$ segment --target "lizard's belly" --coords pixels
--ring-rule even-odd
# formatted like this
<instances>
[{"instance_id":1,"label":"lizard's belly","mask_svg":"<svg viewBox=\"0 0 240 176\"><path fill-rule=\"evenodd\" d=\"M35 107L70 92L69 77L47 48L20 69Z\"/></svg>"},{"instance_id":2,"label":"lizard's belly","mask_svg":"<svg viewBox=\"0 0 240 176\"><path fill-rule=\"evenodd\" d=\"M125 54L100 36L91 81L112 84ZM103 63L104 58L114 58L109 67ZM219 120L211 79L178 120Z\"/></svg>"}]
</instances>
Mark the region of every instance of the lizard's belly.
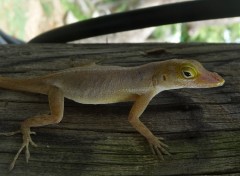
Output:
<instances>
[{"instance_id":1,"label":"lizard's belly","mask_svg":"<svg viewBox=\"0 0 240 176\"><path fill-rule=\"evenodd\" d=\"M121 94L116 93L110 94L112 93L107 94L103 94L99 93L100 94L94 94L94 93L86 95L82 94L77 94L79 95L68 93L70 94L65 94L65 97L79 103L86 104L106 104L122 102L133 101L136 99L137 95L126 93L121 93Z\"/></svg>"},{"instance_id":2,"label":"lizard's belly","mask_svg":"<svg viewBox=\"0 0 240 176\"><path fill-rule=\"evenodd\" d=\"M82 104L104 104L122 102L135 100L139 92L133 85L133 83L129 84L129 79L120 79L116 76L118 75L110 74L103 73L98 75L87 75L78 80L73 82L71 77L69 75L69 79L64 80L64 82L60 80L54 82L55 86L60 88L63 92L65 97ZM123 74L120 78L124 76Z\"/></svg>"}]
</instances>

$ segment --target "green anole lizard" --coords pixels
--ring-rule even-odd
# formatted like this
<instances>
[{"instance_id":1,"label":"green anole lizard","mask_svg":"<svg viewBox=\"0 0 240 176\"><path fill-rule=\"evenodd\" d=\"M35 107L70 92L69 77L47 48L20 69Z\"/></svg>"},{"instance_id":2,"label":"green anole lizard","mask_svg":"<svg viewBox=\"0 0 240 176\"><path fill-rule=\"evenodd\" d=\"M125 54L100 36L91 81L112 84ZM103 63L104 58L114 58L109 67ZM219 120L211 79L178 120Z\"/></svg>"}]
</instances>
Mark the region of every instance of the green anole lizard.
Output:
<instances>
[{"instance_id":1,"label":"green anole lizard","mask_svg":"<svg viewBox=\"0 0 240 176\"><path fill-rule=\"evenodd\" d=\"M29 145L38 146L32 141L30 128L43 126L58 123L62 120L64 109L64 97L83 104L104 104L131 101L134 101L134 103L128 117L130 124L141 134L145 137L150 145L152 152L162 159L164 154L171 155L167 150L168 146L162 142L162 138L158 138L141 122L139 118L148 105L152 98L160 92L166 90L184 88L206 88L222 86L225 82L223 78L216 73L206 70L199 62L194 60L173 59L168 61L154 62L139 66L131 67L109 66L101 66L97 65L73 68L61 71L44 76L23 79L0 77L0 88L22 91L44 94L48 95L49 103L51 114L45 114L32 117L25 120L21 123L21 127L19 131L0 134L9 136L18 133L22 133L23 137L23 142L21 146L10 165L10 170L13 168L18 157L25 147L26 162L30 159Z\"/></svg>"}]
</instances>

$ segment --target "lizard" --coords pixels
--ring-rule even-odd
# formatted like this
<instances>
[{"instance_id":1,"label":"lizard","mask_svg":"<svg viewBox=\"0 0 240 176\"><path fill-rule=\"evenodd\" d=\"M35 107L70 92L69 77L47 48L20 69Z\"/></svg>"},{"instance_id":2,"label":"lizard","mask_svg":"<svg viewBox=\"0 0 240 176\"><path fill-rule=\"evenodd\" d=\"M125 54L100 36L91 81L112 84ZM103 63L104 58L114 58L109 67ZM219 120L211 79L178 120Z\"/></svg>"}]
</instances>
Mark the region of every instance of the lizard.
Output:
<instances>
[{"instance_id":1,"label":"lizard","mask_svg":"<svg viewBox=\"0 0 240 176\"><path fill-rule=\"evenodd\" d=\"M164 160L163 155L171 155L168 151L168 145L162 142L163 138L158 138L140 121L140 117L148 105L152 98L162 91L174 89L187 88L205 88L218 87L223 85L225 81L221 76L214 72L211 72L204 68L202 64L196 60L184 59L170 59L170 60L151 62L143 65L131 67L112 66L96 65L71 68L65 70L59 71L42 76L27 78L20 78L0 77L0 88L21 91L43 94L48 96L49 105L51 113L36 116L28 118L21 123L20 130L13 132L0 133L2 135L10 136L18 133L22 133L23 142L21 146L10 165L8 170L12 170L21 152L25 149L26 162L30 159L29 144L36 146L31 137L32 132L29 128L42 126L59 123L62 120L64 111L64 97L79 103L86 104L105 104L132 101L134 102L128 116L128 120L132 126L142 135L147 139L153 154L157 155L159 159Z\"/></svg>"}]
</instances>

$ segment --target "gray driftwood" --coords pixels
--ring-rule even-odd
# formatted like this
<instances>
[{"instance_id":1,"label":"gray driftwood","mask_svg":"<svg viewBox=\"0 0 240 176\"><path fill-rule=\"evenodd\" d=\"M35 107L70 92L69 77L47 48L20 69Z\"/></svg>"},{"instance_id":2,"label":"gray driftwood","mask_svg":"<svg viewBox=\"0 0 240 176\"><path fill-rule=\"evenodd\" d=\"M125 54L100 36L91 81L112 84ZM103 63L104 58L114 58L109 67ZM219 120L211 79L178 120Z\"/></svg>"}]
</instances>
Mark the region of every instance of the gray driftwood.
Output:
<instances>
[{"instance_id":1,"label":"gray driftwood","mask_svg":"<svg viewBox=\"0 0 240 176\"><path fill-rule=\"evenodd\" d=\"M142 121L158 136L163 136L169 146L173 157L165 157L165 162L160 162L153 156L145 139L131 127L127 120L128 113L133 103L124 103L105 105L85 105L66 100L64 118L60 124L31 129L38 134L32 138L40 147L30 147L31 155L29 163L25 163L25 155L21 154L13 171L8 174L8 166L22 143L21 134L10 137L0 136L0 175L47 175L51 176L80 175L178 175L240 175L240 45L234 44L136 44L121 44L81 45L44 45L0 46L0 75L16 77L41 75L63 69L90 64L94 62L105 65L133 66L173 58L189 58L198 60L208 69L219 73L227 81L223 87L211 89L188 89L165 91L156 96L141 117ZM0 89L0 132L19 130L19 122L34 115L49 112L47 96L35 94L10 91Z\"/></svg>"}]
</instances>

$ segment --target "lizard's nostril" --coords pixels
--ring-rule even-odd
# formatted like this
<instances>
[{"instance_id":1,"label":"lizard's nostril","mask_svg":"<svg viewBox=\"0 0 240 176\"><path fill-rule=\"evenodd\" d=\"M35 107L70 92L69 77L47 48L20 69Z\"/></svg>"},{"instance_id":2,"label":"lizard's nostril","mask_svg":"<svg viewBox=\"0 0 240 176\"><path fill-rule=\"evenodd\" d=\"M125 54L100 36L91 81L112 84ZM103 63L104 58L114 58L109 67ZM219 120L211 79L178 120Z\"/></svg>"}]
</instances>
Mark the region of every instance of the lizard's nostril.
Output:
<instances>
[{"instance_id":1,"label":"lizard's nostril","mask_svg":"<svg viewBox=\"0 0 240 176\"><path fill-rule=\"evenodd\" d=\"M218 74L214 72L213 74L214 78L218 81L222 80L222 79Z\"/></svg>"}]
</instances>

